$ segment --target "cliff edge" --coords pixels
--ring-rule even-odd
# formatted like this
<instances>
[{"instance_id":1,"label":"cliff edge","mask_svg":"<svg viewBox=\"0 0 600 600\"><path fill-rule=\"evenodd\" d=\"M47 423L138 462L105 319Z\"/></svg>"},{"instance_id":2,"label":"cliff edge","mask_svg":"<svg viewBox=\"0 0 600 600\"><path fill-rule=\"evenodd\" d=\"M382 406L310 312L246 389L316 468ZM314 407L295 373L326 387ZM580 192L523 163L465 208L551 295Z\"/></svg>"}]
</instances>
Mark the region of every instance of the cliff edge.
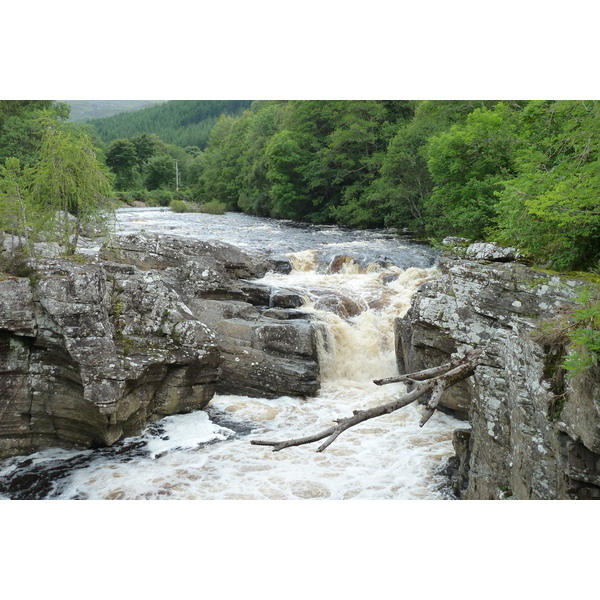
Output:
<instances>
[{"instance_id":1,"label":"cliff edge","mask_svg":"<svg viewBox=\"0 0 600 600\"><path fill-rule=\"evenodd\" d=\"M397 359L401 372L411 372L441 364L450 357L487 344L485 359L471 378L447 391L442 402L446 409L469 421L454 434L455 456L446 468L455 496L467 499L575 499L600 498L600 376L597 367L573 378L567 378L560 367L566 346L543 339L542 322L576 306L574 299L582 281L536 270L511 261L518 257L516 251L478 243L457 254L440 258L439 276L421 286L413 298L410 311L396 322Z\"/></svg>"}]
</instances>

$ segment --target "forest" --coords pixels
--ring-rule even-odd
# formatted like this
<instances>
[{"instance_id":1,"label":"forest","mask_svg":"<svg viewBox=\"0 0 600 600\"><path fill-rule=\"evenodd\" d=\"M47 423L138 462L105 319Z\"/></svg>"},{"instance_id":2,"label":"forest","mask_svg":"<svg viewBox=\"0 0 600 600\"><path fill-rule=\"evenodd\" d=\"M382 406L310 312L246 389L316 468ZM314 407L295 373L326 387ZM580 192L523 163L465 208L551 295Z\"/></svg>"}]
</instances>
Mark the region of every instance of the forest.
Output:
<instances>
[{"instance_id":1,"label":"forest","mask_svg":"<svg viewBox=\"0 0 600 600\"><path fill-rule=\"evenodd\" d=\"M210 100L202 101L172 101L143 109L130 112L124 112L108 117L88 120L92 125L102 140L107 143L115 139L128 138L141 134L155 134L164 142L168 144L174 144L180 147L197 146L203 149L207 144L212 128L222 114L229 115L237 115L244 109L250 107L251 101L232 100L228 101Z\"/></svg>"},{"instance_id":2,"label":"forest","mask_svg":"<svg viewBox=\"0 0 600 600\"><path fill-rule=\"evenodd\" d=\"M595 270L600 266L600 105L599 101L545 100L514 101L290 100L275 101L175 101L82 124L68 121L69 106L51 101L0 101L0 163L4 170L4 190L8 184L8 159L17 159L20 169L36 169L43 148L40 115L54 121L65 137L93 148L99 169L107 174L113 196L131 204L134 199L167 206L172 201L186 202L189 208L210 206L268 217L360 228L394 228L411 232L415 237L436 243L449 235L474 240L490 240L520 248L532 261L557 270ZM204 137L194 137L202 127Z\"/></svg>"}]
</instances>

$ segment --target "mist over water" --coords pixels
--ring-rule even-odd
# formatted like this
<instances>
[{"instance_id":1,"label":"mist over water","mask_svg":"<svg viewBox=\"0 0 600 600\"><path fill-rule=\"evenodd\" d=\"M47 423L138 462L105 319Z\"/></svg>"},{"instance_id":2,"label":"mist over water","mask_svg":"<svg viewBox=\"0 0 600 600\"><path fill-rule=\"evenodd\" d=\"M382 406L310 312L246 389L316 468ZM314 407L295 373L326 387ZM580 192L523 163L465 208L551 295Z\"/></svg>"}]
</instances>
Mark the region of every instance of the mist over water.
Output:
<instances>
[{"instance_id":1,"label":"mist over water","mask_svg":"<svg viewBox=\"0 0 600 600\"><path fill-rule=\"evenodd\" d=\"M268 399L216 394L205 411L167 417L149 426L142 435L122 441L110 448L83 451L49 450L0 462L0 494L12 498L128 499L441 499L443 479L435 472L452 453L451 435L459 422L439 412L422 429L418 425L422 408L413 405L345 431L322 453L314 452L319 443L274 452L268 447L250 445L252 439L280 440L308 435L329 427L338 418L393 399L405 389L402 384L375 386L371 380L397 374L394 350L394 319L407 312L413 292L431 276L437 255L429 248L400 239L392 231L347 231L337 227L304 226L232 213L222 216L171 213L162 209L126 209L119 212L119 228L124 232L154 232L200 239L219 239L250 250L267 250L290 258L294 270L288 275L269 273L260 282L299 293L306 299L302 311L311 312L319 323L319 354L322 382L318 397Z\"/></svg>"}]
</instances>

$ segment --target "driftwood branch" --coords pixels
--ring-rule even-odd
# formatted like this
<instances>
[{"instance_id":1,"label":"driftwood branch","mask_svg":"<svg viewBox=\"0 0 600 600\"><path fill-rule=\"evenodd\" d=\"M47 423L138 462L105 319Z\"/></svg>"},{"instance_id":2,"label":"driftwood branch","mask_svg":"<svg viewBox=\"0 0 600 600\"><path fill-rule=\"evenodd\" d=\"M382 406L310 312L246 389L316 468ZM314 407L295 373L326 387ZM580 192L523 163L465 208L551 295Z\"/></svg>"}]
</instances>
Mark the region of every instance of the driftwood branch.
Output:
<instances>
[{"instance_id":1,"label":"driftwood branch","mask_svg":"<svg viewBox=\"0 0 600 600\"><path fill-rule=\"evenodd\" d=\"M321 452L331 444L342 432L364 421L390 413L410 404L425 395L430 394L426 409L420 422L420 426L424 425L434 413L445 390L456 383L469 377L480 363L484 350L477 350L457 359L437 367L402 376L373 381L378 385L400 382L410 382L415 385L411 391L393 401L378 406L363 410L355 410L350 417L337 419L334 425L318 433L304 437L280 441L253 440L250 444L272 446L274 451L279 451L288 447L302 445L325 439L324 443L317 448L317 452Z\"/></svg>"},{"instance_id":2,"label":"driftwood branch","mask_svg":"<svg viewBox=\"0 0 600 600\"><path fill-rule=\"evenodd\" d=\"M380 386L383 385L402 382L403 383L417 381L424 381L446 373L464 362L464 358L460 358L439 366L405 375L381 379L373 380L373 383Z\"/></svg>"}]
</instances>

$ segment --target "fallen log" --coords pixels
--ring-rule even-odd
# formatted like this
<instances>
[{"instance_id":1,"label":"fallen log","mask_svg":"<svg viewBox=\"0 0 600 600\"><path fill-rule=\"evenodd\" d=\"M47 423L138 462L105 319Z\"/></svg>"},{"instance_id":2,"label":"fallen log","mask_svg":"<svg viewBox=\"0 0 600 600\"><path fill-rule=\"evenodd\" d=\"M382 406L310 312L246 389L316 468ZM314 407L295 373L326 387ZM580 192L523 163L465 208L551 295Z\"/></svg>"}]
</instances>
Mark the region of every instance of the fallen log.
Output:
<instances>
[{"instance_id":1,"label":"fallen log","mask_svg":"<svg viewBox=\"0 0 600 600\"><path fill-rule=\"evenodd\" d=\"M475 369L480 363L484 350L476 350L441 366L398 377L377 380L373 381L378 385L400 382L409 382L415 385L409 392L393 401L367 409L353 411L352 416L335 420L335 425L315 434L303 437L280 441L251 440L251 444L258 445L272 446L274 451L279 451L287 447L303 445L324 439L324 443L317 448L317 452L321 452L329 446L342 432L364 421L390 413L410 404L427 394L431 394L424 413L420 422L421 427L428 421L436 410L443 393L447 388L472 375Z\"/></svg>"}]
</instances>

